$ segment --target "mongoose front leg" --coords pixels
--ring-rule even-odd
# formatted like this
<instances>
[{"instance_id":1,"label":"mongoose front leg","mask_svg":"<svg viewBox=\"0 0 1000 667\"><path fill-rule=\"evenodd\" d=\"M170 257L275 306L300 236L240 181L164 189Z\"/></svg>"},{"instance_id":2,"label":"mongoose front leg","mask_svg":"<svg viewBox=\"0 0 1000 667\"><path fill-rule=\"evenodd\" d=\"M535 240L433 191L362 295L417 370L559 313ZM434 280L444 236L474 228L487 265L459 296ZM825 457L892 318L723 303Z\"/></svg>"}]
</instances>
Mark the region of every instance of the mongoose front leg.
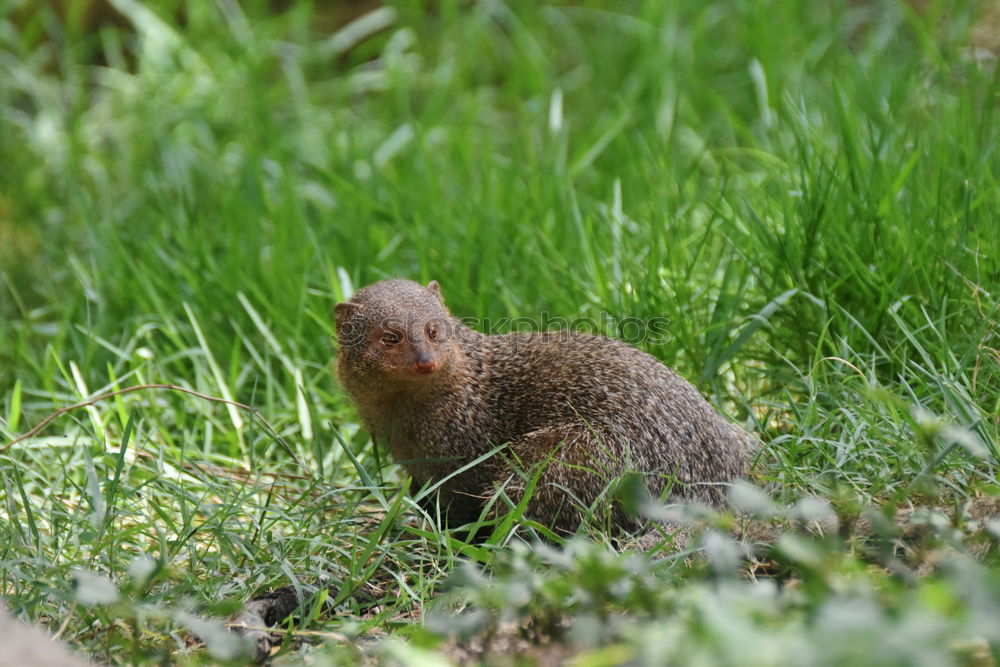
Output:
<instances>
[{"instance_id":1,"label":"mongoose front leg","mask_svg":"<svg viewBox=\"0 0 1000 667\"><path fill-rule=\"evenodd\" d=\"M607 493L612 482L628 469L627 461L615 455L620 448L607 431L585 424L567 424L533 431L511 443L508 454L493 463L505 468L496 472L495 479L503 480L503 492L512 506L518 507L530 487L531 493L525 512L527 517L565 533L572 533L589 514L598 500ZM618 523L628 521L617 508L601 503L600 507L611 509ZM498 503L492 513L497 516L511 508L507 503Z\"/></svg>"}]
</instances>

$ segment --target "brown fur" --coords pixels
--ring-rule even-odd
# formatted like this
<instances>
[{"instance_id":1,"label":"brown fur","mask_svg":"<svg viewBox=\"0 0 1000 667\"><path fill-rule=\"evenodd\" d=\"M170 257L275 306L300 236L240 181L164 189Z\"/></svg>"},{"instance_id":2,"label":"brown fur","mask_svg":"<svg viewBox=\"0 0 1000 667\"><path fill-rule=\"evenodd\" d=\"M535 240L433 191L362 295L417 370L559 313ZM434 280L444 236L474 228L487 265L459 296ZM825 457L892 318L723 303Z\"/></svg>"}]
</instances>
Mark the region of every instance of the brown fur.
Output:
<instances>
[{"instance_id":1,"label":"brown fur","mask_svg":"<svg viewBox=\"0 0 1000 667\"><path fill-rule=\"evenodd\" d=\"M485 335L464 326L445 307L436 281L425 287L407 280L393 280L369 285L335 309L340 351L335 371L376 443L383 444L419 485L436 482L499 445L508 444L505 451L449 480L441 489L442 504L449 507L449 523L458 524L474 520L499 484L515 503L524 491L525 477L513 471L539 465L546 466L527 508L528 517L555 528L571 532L581 522L582 510L598 500L612 480L628 472L643 473L649 491L658 496L671 484L670 497L722 506L728 482L745 474L753 437L721 417L691 384L648 354L610 338L563 331ZM616 509L610 516L617 527L634 527L630 520Z\"/></svg>"}]
</instances>

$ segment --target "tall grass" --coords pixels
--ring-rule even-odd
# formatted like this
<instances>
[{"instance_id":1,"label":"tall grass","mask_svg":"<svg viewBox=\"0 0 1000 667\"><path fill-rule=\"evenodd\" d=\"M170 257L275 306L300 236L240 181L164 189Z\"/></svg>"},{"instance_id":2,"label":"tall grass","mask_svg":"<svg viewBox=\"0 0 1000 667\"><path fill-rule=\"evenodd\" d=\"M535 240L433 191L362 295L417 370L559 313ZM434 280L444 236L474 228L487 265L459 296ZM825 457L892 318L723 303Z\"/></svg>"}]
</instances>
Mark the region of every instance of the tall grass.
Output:
<instances>
[{"instance_id":1,"label":"tall grass","mask_svg":"<svg viewBox=\"0 0 1000 667\"><path fill-rule=\"evenodd\" d=\"M166 383L253 405L275 426L302 466L251 415L173 391L141 391L71 412L34 438L0 452L1 586L11 604L31 618L66 620L64 633L99 658L147 657L179 647L168 633L189 601L241 600L264 588L317 578L334 580L346 591L365 586L380 605L367 615L345 594L360 625L334 623L341 633L406 630L462 552L490 560L417 522L398 472L371 446L331 375L331 305L361 285L390 275L440 281L453 313L469 317L667 318L670 337L639 343L699 385L716 404L763 436L755 478L785 502L807 493L879 503L953 503L995 489L1000 406L997 287L1000 283L998 69L970 54L967 37L982 8L936 2L923 14L896 2L530 3L391 3L334 32L320 29L325 3L297 2L281 13L261 3L114 0L115 23L88 25L86 12L13 2L0 17L0 434L11 439L57 408L133 384ZM107 607L74 606L70 571L79 567L113 578L133 603ZM145 556L156 565L151 572L127 575ZM172 610L161 626L149 608Z\"/></svg>"}]
</instances>

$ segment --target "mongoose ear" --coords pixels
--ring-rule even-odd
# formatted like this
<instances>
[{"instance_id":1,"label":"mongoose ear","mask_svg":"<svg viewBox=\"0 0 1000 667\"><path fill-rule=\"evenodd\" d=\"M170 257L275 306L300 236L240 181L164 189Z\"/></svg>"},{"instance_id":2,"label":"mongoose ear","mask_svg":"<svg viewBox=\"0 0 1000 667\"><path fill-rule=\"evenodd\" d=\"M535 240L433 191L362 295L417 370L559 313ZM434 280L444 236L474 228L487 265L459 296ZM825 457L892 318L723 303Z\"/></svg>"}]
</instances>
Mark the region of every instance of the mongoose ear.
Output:
<instances>
[{"instance_id":1,"label":"mongoose ear","mask_svg":"<svg viewBox=\"0 0 1000 667\"><path fill-rule=\"evenodd\" d=\"M361 307L359 304L348 302L340 302L335 305L334 312L334 317L338 327L356 313Z\"/></svg>"},{"instance_id":2,"label":"mongoose ear","mask_svg":"<svg viewBox=\"0 0 1000 667\"><path fill-rule=\"evenodd\" d=\"M427 284L427 289L433 293L443 302L443 298L441 294L440 288L440 284L436 280L432 280Z\"/></svg>"}]
</instances>

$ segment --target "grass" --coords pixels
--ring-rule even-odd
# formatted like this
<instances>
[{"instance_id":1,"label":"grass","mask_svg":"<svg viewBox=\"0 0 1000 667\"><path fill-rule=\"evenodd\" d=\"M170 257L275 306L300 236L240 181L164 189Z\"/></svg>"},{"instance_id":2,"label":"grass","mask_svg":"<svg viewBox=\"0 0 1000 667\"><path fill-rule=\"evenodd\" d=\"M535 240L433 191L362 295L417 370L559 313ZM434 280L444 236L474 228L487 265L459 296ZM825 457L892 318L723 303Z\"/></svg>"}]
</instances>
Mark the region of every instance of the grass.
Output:
<instances>
[{"instance_id":1,"label":"grass","mask_svg":"<svg viewBox=\"0 0 1000 667\"><path fill-rule=\"evenodd\" d=\"M198 619L226 617L238 602L278 586L329 580L339 589L333 614L309 609L289 637L330 640L322 654L332 662L521 656L526 661L577 657L593 665L664 657L685 663L802 664L971 662L1000 654L1000 636L980 621L996 617L1000 591L992 549L976 560L939 525L939 541L956 551L924 577L911 577L923 560L790 531L774 554L776 573L751 583L718 549L699 559L622 554L600 533L557 550L511 546L517 533L500 531L481 549L436 530L413 506L400 471L373 448L331 375L333 304L361 285L389 276L439 280L453 313L476 318L594 318L611 335L625 318L666 318L669 336L639 343L697 384L715 404L763 437L753 479L782 507L813 496L827 500L842 521L879 507L960 507L967 499L995 495L1000 428L1000 276L998 70L967 47L984 7L933 1L920 12L898 2L491 2L392 3L345 27L324 3L300 2L279 13L264 3L116 0L103 16L100 3L8 3L0 15L0 400L0 440L12 439L60 408L130 385L161 382L252 405L276 428L292 454L250 413L169 390L136 391L69 412L36 436L0 451L0 590L13 611L50 626L96 661L224 661L238 649ZM291 640L284 650L292 662L316 650ZM206 638L208 650L186 644L187 630Z\"/></svg>"}]
</instances>

